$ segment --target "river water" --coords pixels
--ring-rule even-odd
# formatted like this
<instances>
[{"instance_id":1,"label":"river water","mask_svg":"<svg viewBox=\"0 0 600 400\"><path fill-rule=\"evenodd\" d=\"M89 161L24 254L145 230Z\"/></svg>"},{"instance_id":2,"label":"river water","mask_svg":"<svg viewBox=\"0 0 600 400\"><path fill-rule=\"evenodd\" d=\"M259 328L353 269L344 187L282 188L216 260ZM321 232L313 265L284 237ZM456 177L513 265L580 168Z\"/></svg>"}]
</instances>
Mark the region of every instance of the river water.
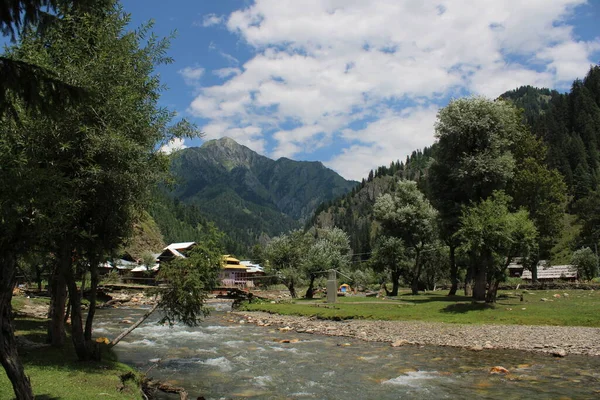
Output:
<instances>
[{"instance_id":1,"label":"river water","mask_svg":"<svg viewBox=\"0 0 600 400\"><path fill-rule=\"evenodd\" d=\"M177 325L171 328L159 325L151 318L115 347L119 359L156 379L185 387L192 400L201 395L208 399L447 399L462 398L507 399L600 399L600 358L571 355L565 358L554 358L548 355L508 350L488 350L477 352L456 348L407 346L392 348L389 344L289 332L280 332L274 328L239 323L240 318L217 310L198 327L192 328ZM121 323L123 319L136 320L145 310L112 309L98 311L95 335L113 337L128 325ZM511 372L507 375L489 374L492 366L503 366ZM296 343L279 343L285 339L298 339ZM164 394L164 399L179 398Z\"/></svg>"}]
</instances>

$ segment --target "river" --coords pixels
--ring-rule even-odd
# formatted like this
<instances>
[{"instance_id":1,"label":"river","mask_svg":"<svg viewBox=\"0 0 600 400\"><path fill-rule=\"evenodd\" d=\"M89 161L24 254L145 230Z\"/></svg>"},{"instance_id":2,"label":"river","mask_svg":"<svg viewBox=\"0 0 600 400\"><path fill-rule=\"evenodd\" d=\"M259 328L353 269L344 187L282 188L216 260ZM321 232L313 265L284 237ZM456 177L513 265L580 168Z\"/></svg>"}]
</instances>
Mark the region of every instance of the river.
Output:
<instances>
[{"instance_id":1,"label":"river","mask_svg":"<svg viewBox=\"0 0 600 400\"><path fill-rule=\"evenodd\" d=\"M600 398L600 357L570 355L565 358L554 358L549 355L508 350L488 350L477 352L457 348L426 346L407 346L392 348L389 344L280 331L273 327L262 327L240 323L240 319L223 311L216 311L195 329L178 325L171 327L158 325L152 317L115 347L119 359L156 379L185 387L192 399L202 395L207 399L431 399L458 398L517 399L573 399ZM123 319L135 320L145 311L137 309L98 310L95 335L113 337L128 325L121 323ZM509 375L489 374L492 366L502 366L510 371ZM179 397L164 394L164 399L175 399ZM289 339L293 343L280 343Z\"/></svg>"}]
</instances>

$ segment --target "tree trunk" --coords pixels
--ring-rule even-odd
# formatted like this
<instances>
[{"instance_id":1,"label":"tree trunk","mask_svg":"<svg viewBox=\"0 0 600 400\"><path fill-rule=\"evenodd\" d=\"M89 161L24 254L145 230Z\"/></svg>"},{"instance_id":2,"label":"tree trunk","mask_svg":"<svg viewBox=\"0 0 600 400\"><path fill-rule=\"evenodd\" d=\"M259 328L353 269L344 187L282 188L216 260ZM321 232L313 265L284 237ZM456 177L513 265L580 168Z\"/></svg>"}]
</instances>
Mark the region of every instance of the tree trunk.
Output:
<instances>
[{"instance_id":1,"label":"tree trunk","mask_svg":"<svg viewBox=\"0 0 600 400\"><path fill-rule=\"evenodd\" d=\"M307 299L313 299L313 289L315 279L315 275L313 274L311 274L309 285L305 295L306 300Z\"/></svg>"},{"instance_id":2,"label":"tree trunk","mask_svg":"<svg viewBox=\"0 0 600 400\"><path fill-rule=\"evenodd\" d=\"M418 293L418 286L421 270L420 255L420 251L418 250L417 249L416 254L414 270L413 278L411 283L411 287L412 295L417 295Z\"/></svg>"},{"instance_id":3,"label":"tree trunk","mask_svg":"<svg viewBox=\"0 0 600 400\"><path fill-rule=\"evenodd\" d=\"M90 291L89 308L85 326L85 331L84 335L87 342L92 342L92 334L93 320L95 315L97 299L97 288L99 281L98 270L97 266L98 262L90 264L92 265L90 273L91 274L90 281Z\"/></svg>"},{"instance_id":4,"label":"tree trunk","mask_svg":"<svg viewBox=\"0 0 600 400\"><path fill-rule=\"evenodd\" d=\"M386 286L386 295L391 296L398 296L399 288L400 271L393 270L391 278L392 282L392 288L391 292L388 292Z\"/></svg>"},{"instance_id":5,"label":"tree trunk","mask_svg":"<svg viewBox=\"0 0 600 400\"><path fill-rule=\"evenodd\" d=\"M538 266L539 260L537 257L532 260L531 261L531 265L530 265L532 277L532 283L538 283Z\"/></svg>"},{"instance_id":6,"label":"tree trunk","mask_svg":"<svg viewBox=\"0 0 600 400\"><path fill-rule=\"evenodd\" d=\"M159 304L159 301L157 300L152 308L139 319L133 325L123 332L110 342L109 346L112 347L119 343L120 341L130 333L147 319L157 308Z\"/></svg>"},{"instance_id":7,"label":"tree trunk","mask_svg":"<svg viewBox=\"0 0 600 400\"><path fill-rule=\"evenodd\" d=\"M51 298L49 312L48 316L50 320L48 327L47 338L47 343L54 347L61 347L65 344L66 336L64 323L65 319L65 310L67 294L66 283L64 276L61 272L60 273L62 260L59 260L59 264L54 267L50 282L50 290L49 290ZM70 258L66 261L70 262Z\"/></svg>"},{"instance_id":8,"label":"tree trunk","mask_svg":"<svg viewBox=\"0 0 600 400\"><path fill-rule=\"evenodd\" d=\"M499 286L500 281L496 278L490 285L486 299L487 304L488 303L495 303L496 301L497 293Z\"/></svg>"},{"instance_id":9,"label":"tree trunk","mask_svg":"<svg viewBox=\"0 0 600 400\"><path fill-rule=\"evenodd\" d=\"M486 299L487 278L487 258L484 262L486 263L486 264L479 264L476 269L475 274L475 280L473 290L473 299L477 301L485 301Z\"/></svg>"},{"instance_id":10,"label":"tree trunk","mask_svg":"<svg viewBox=\"0 0 600 400\"><path fill-rule=\"evenodd\" d=\"M25 374L24 369L18 357L17 345L12 324L12 309L11 302L14 283L14 275L16 267L16 261L5 253L0 261L1 262L0 269L0 362L4 368L7 376L12 384L15 395L18 400L33 400L34 398L29 378Z\"/></svg>"},{"instance_id":11,"label":"tree trunk","mask_svg":"<svg viewBox=\"0 0 600 400\"><path fill-rule=\"evenodd\" d=\"M450 273L451 287L448 296L452 296L456 295L458 288L458 267L456 263L455 254L455 248L452 244L449 248Z\"/></svg>"},{"instance_id":12,"label":"tree trunk","mask_svg":"<svg viewBox=\"0 0 600 400\"><path fill-rule=\"evenodd\" d=\"M474 267L471 265L469 265L465 278L464 295L468 297L472 297L473 293L473 283Z\"/></svg>"},{"instance_id":13,"label":"tree trunk","mask_svg":"<svg viewBox=\"0 0 600 400\"><path fill-rule=\"evenodd\" d=\"M287 280L286 285L290 293L290 296L293 298L297 298L297 294L295 289L294 280L292 279L288 281Z\"/></svg>"},{"instance_id":14,"label":"tree trunk","mask_svg":"<svg viewBox=\"0 0 600 400\"><path fill-rule=\"evenodd\" d=\"M71 337L77 356L80 361L87 361L92 359L92 351L87 347L84 335L81 305L80 293L77 287L74 275L72 270L67 272L66 277L71 308Z\"/></svg>"}]
</instances>

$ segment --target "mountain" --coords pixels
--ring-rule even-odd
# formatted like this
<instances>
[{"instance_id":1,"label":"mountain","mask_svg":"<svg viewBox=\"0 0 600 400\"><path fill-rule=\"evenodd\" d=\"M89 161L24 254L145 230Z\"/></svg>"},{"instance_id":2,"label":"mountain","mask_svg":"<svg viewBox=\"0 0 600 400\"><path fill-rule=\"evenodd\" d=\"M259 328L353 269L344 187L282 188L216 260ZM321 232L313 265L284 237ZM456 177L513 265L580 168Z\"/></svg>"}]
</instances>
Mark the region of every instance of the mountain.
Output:
<instances>
[{"instance_id":1,"label":"mountain","mask_svg":"<svg viewBox=\"0 0 600 400\"><path fill-rule=\"evenodd\" d=\"M214 222L229 238L229 250L237 254L242 253L258 241L301 227L313 214L315 209L323 202L331 200L350 191L358 183L346 180L320 162L295 161L285 158L273 160L259 154L229 138L206 141L201 147L183 149L173 155L171 169L176 181L170 196L176 201L198 210L206 219ZM160 225L161 218L155 218ZM176 240L187 239L183 237Z\"/></svg>"}]
</instances>

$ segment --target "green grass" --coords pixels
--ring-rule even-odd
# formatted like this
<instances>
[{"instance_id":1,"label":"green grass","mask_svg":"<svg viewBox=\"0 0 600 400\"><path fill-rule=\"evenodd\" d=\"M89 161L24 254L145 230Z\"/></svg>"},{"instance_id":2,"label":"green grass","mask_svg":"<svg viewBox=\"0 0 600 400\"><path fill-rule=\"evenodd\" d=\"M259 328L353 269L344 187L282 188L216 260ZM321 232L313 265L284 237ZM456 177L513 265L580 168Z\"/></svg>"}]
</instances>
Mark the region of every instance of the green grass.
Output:
<instances>
[{"instance_id":1,"label":"green grass","mask_svg":"<svg viewBox=\"0 0 600 400\"><path fill-rule=\"evenodd\" d=\"M114 354L109 351L104 351L102 362L78 362L69 337L67 338L67 343L63 349L58 349L47 347L36 349L19 348L19 355L25 367L25 372L30 378L36 398L48 400L52 399L69 400L94 399L142 399L139 389L138 375L129 367L116 361ZM15 321L16 335L34 342L43 343L45 339L47 325L45 320L30 318L17 318ZM14 399L12 387L3 369L0 368L0 400ZM15 297L12 306L16 308L28 301L38 301L39 299L27 299L20 297ZM121 376L133 372L135 378L122 383Z\"/></svg>"},{"instance_id":2,"label":"green grass","mask_svg":"<svg viewBox=\"0 0 600 400\"><path fill-rule=\"evenodd\" d=\"M367 319L390 320L414 320L438 322L470 324L501 324L579 326L600 327L600 318L598 318L598 307L600 303L600 292L588 290L538 290L525 292L523 303L519 297L522 291L500 291L497 303L493 305L472 302L470 298L462 296L447 296L445 292L430 292L415 296L404 293L395 298L383 299L354 296L338 298L338 302L332 305L326 304L324 300L297 300L293 302L272 304L269 302L248 304L242 309L252 311L263 311L288 315L314 316L325 319ZM550 301L540 301L543 297ZM554 297L557 293L560 297Z\"/></svg>"}]
</instances>

